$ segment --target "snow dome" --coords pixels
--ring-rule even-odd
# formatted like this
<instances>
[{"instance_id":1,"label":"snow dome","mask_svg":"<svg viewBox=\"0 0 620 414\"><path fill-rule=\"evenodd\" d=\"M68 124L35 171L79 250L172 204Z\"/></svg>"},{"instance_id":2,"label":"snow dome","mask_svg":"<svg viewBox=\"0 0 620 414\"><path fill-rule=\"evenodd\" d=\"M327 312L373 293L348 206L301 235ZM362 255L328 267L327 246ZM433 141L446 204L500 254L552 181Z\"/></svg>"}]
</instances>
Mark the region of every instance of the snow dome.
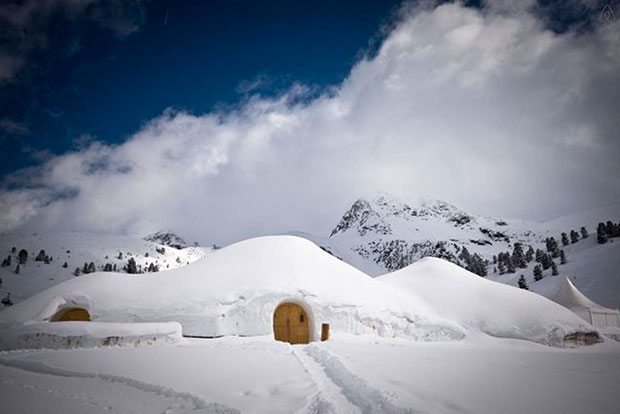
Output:
<instances>
[{"instance_id":1,"label":"snow dome","mask_svg":"<svg viewBox=\"0 0 620 414\"><path fill-rule=\"evenodd\" d=\"M42 327L54 325L57 334L59 323L46 323L57 319L66 309L81 310L93 321L78 324L179 323L183 335L201 337L271 335L276 339L294 343L304 343L319 339L322 324L329 324L332 333L375 334L382 336L404 336L419 340L456 340L464 338L469 331L476 330L495 336L520 338L558 346L567 334L578 332L596 332L583 321L567 310L538 295L488 281L440 259L426 259L393 274L374 279L327 253L308 240L292 236L270 236L246 240L217 251L200 260L178 269L151 274L132 275L113 273L97 273L81 276L48 289L0 313L0 327L16 328L36 325Z\"/></svg>"},{"instance_id":2,"label":"snow dome","mask_svg":"<svg viewBox=\"0 0 620 414\"><path fill-rule=\"evenodd\" d=\"M226 335L274 335L278 329L276 310L288 304L287 312L297 312L307 330L305 342L320 338L321 325L328 322L332 333L374 333L384 336L408 336L423 340L460 339L466 334L461 326L437 315L424 300L403 292L399 289L374 279L325 252L308 240L292 236L269 236L243 241L220 250L200 260L179 269L151 274L134 275L111 273L97 273L81 276L48 289L0 313L0 326L12 326L50 321L64 308L81 308L87 311L92 321L116 323L157 322L180 322L184 335L211 337Z\"/></svg>"}]
</instances>

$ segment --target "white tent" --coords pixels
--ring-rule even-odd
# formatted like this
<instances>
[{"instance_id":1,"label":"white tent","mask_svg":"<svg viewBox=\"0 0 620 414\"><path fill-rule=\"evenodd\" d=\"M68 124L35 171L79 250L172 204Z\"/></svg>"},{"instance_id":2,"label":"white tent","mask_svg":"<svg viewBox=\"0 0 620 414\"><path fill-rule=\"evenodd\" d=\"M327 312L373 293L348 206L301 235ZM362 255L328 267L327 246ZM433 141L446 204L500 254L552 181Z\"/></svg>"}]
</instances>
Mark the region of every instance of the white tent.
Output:
<instances>
[{"instance_id":1,"label":"white tent","mask_svg":"<svg viewBox=\"0 0 620 414\"><path fill-rule=\"evenodd\" d=\"M620 318L618 309L610 309L602 306L594 302L579 291L569 279L565 278L564 282L554 297L553 300L571 310L576 314L597 328L616 327L620 327Z\"/></svg>"}]
</instances>

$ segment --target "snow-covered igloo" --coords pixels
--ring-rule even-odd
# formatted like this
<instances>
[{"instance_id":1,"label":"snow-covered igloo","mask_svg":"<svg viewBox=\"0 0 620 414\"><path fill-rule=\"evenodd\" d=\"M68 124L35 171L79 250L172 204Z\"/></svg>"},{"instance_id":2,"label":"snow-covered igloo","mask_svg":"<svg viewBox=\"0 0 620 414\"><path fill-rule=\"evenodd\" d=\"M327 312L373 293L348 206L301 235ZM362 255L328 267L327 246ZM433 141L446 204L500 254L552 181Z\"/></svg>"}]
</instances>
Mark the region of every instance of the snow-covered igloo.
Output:
<instances>
[{"instance_id":1,"label":"snow-covered igloo","mask_svg":"<svg viewBox=\"0 0 620 414\"><path fill-rule=\"evenodd\" d=\"M288 342L306 342L321 338L321 324L329 324L331 333L372 334L383 336L404 336L420 340L459 340L473 328L497 336L508 336L561 346L561 338L568 333L593 330L586 323L564 308L532 293L488 281L439 259L416 264L395 274L395 284L387 277L373 278L327 253L308 240L293 236L269 236L246 240L216 251L202 259L181 268L150 275L132 275L113 273L95 273L81 276L48 289L0 313L0 328L26 326L49 321L58 310L60 304L86 304L93 324L110 323L179 323L185 336L214 337L229 335L249 336L266 335L282 340L276 312L284 304L293 305L287 311L291 317L303 317L293 329L306 329ZM472 321L458 316L461 309L473 306ZM446 299L456 289L462 299L453 303ZM507 300L522 307L506 309ZM450 277L425 277L445 273ZM498 293L502 300L491 300ZM501 310L502 317L494 317Z\"/></svg>"}]
</instances>

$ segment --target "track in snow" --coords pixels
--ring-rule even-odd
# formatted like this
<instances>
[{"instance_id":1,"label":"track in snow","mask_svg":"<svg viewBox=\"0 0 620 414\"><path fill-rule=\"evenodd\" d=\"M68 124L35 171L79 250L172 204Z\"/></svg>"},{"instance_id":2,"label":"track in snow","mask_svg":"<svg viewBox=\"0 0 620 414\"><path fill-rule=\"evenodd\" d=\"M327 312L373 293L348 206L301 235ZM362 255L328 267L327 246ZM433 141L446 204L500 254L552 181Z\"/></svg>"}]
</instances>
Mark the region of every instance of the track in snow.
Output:
<instances>
[{"instance_id":1,"label":"track in snow","mask_svg":"<svg viewBox=\"0 0 620 414\"><path fill-rule=\"evenodd\" d=\"M382 392L372 387L364 380L351 373L338 358L321 347L315 344L310 344L302 349L293 346L293 353L299 360L308 374L317 386L319 392L314 395L305 409L307 414L328 414L332 413L357 414L413 414L414 410L395 406L384 396Z\"/></svg>"},{"instance_id":2,"label":"track in snow","mask_svg":"<svg viewBox=\"0 0 620 414\"><path fill-rule=\"evenodd\" d=\"M26 396L53 409L53 407L81 407L79 412L88 413L122 413L133 412L142 413L151 410L164 414L180 413L227 414L239 414L238 410L216 403L208 403L196 396L185 392L179 392L169 388L119 376L77 372L54 368L38 362L0 359L0 380L4 393L9 393L14 397L27 390ZM38 412L40 408L28 401L18 401L17 409Z\"/></svg>"}]
</instances>

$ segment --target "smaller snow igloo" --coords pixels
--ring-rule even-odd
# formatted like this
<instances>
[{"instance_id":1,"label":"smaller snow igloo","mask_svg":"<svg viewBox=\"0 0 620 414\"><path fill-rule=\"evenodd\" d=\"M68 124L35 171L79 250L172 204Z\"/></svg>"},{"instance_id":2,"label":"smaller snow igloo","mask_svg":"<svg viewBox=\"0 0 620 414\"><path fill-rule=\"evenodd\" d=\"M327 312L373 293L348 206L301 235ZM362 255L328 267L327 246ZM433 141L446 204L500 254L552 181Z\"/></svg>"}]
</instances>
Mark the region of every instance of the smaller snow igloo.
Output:
<instances>
[{"instance_id":1,"label":"smaller snow igloo","mask_svg":"<svg viewBox=\"0 0 620 414\"><path fill-rule=\"evenodd\" d=\"M312 313L307 304L296 301L287 300L282 302L275 308L273 316L273 330L275 340L280 341L287 342L291 344L306 344L313 340L313 328Z\"/></svg>"},{"instance_id":2,"label":"smaller snow igloo","mask_svg":"<svg viewBox=\"0 0 620 414\"><path fill-rule=\"evenodd\" d=\"M92 321L89 313L85 308L77 307L71 307L58 310L50 319L51 322L77 321Z\"/></svg>"}]
</instances>

